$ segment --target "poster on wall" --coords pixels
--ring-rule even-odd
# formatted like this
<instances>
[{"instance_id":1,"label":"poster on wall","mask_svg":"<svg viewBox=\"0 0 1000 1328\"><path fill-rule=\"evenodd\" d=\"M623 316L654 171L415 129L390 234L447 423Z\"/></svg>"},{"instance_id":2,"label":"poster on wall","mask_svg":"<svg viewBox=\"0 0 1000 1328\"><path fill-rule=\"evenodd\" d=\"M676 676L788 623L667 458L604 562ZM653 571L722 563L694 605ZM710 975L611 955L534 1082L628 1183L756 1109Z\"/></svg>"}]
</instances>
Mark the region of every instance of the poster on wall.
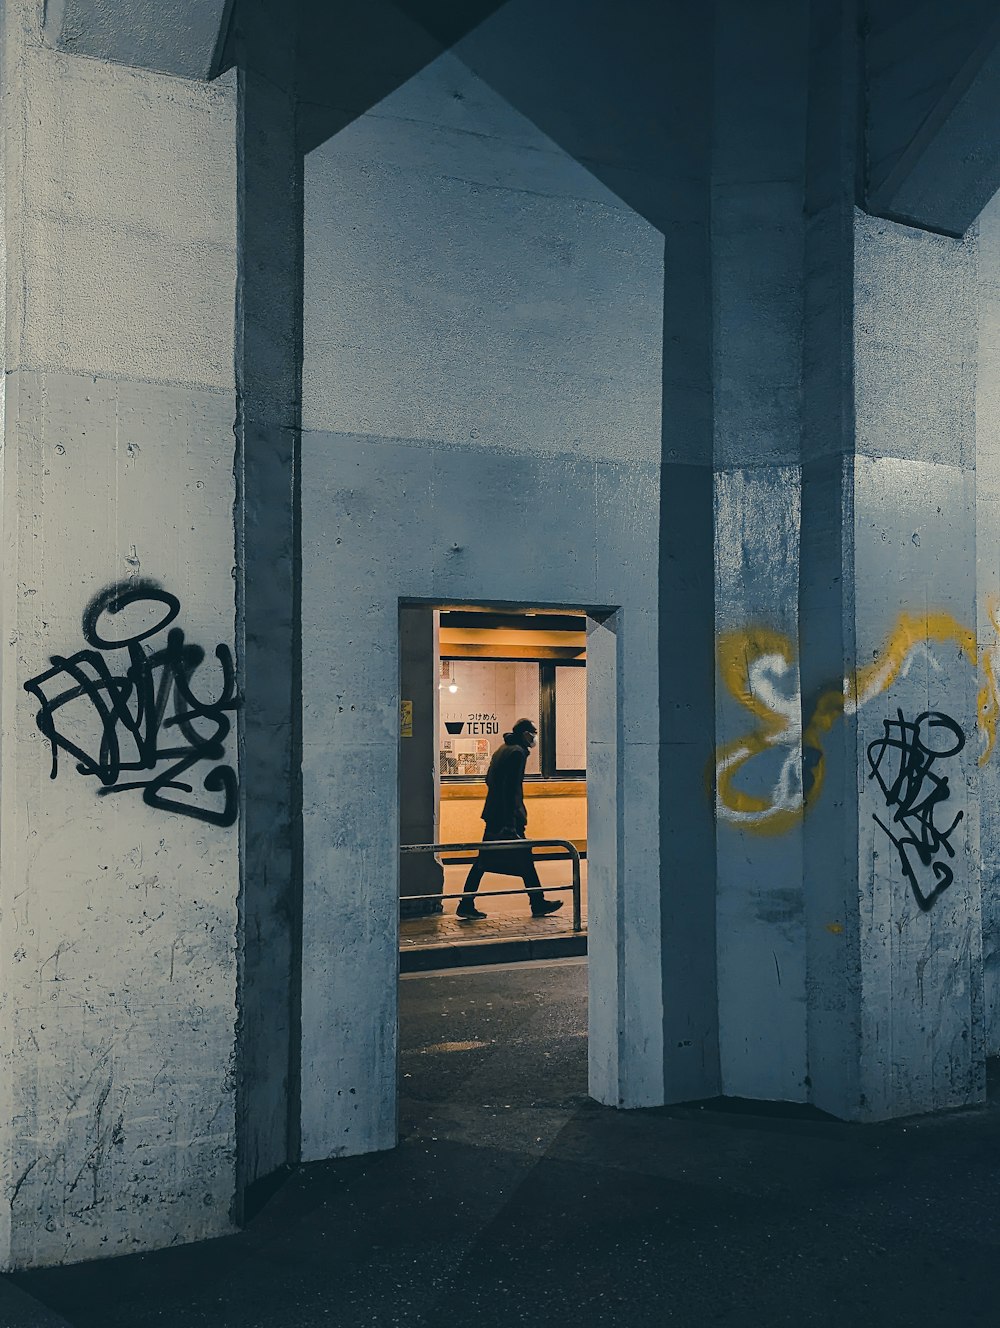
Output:
<instances>
[{"instance_id":1,"label":"poster on wall","mask_svg":"<svg viewBox=\"0 0 1000 1328\"><path fill-rule=\"evenodd\" d=\"M496 711L464 710L455 705L442 706L442 721L444 732L440 740L440 773L472 777L485 777L495 743L490 738L500 733L500 721Z\"/></svg>"}]
</instances>

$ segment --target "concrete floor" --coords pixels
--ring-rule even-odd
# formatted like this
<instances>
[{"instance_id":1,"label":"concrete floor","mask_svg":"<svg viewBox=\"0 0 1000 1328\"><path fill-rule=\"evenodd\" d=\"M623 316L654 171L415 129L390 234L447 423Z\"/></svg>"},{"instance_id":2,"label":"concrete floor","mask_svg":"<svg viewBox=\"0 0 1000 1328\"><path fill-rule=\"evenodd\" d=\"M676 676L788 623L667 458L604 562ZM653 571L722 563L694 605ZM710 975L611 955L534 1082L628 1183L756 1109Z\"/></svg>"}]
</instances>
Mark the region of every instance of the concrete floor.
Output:
<instances>
[{"instance_id":1,"label":"concrete floor","mask_svg":"<svg viewBox=\"0 0 1000 1328\"><path fill-rule=\"evenodd\" d=\"M585 961L412 975L402 980L402 1143L394 1152L314 1166L293 1177L245 1232L198 1247L19 1276L17 1289L60 1312L74 1328L297 1328L322 1324L411 1328L596 1325L618 1328L789 1325L834 1328L966 1328L997 1323L1000 1253L1000 1104L995 1093L988 1108L872 1127L843 1125L809 1109L721 1101L627 1114L599 1107L586 1098Z\"/></svg>"}]
</instances>

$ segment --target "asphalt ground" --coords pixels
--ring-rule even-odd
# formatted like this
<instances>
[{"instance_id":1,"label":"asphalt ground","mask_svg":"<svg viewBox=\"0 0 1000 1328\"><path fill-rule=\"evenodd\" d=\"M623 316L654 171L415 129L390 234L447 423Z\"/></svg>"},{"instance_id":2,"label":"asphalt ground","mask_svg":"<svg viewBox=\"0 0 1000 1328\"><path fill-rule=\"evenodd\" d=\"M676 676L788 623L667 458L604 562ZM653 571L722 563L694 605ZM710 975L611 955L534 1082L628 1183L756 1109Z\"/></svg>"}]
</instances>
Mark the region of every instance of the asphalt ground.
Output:
<instances>
[{"instance_id":1,"label":"asphalt ground","mask_svg":"<svg viewBox=\"0 0 1000 1328\"><path fill-rule=\"evenodd\" d=\"M873 1126L847 1125L804 1107L721 1101L629 1113L599 1107L586 1097L586 962L566 961L412 975L401 980L401 1144L394 1152L309 1166L292 1177L244 1232L200 1245L0 1279L39 1312L38 1328L62 1322L76 1328L297 1328L319 1325L491 1328L495 1325L733 1326L822 1325L832 1328L973 1328L1000 1324L1000 1113L996 1084L988 1107ZM30 1319L14 1317L8 1328L36 1328Z\"/></svg>"}]
</instances>

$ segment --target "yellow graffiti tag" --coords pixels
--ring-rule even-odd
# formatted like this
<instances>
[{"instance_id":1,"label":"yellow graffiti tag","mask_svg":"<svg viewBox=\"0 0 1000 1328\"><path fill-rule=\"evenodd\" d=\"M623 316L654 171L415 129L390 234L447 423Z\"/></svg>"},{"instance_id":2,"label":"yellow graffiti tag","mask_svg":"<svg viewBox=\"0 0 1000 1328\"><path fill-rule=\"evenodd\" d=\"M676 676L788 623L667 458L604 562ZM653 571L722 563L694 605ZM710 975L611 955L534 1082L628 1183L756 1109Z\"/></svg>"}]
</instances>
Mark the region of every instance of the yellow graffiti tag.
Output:
<instances>
[{"instance_id":1,"label":"yellow graffiti tag","mask_svg":"<svg viewBox=\"0 0 1000 1328\"><path fill-rule=\"evenodd\" d=\"M1000 697L997 685L997 656L1000 637L1000 599L992 596L984 605L992 628L993 642L980 648L980 665L985 676L978 694L977 715L980 732L984 737L984 746L979 759L980 767L989 761L996 743L997 724L1000 713Z\"/></svg>"},{"instance_id":2,"label":"yellow graffiti tag","mask_svg":"<svg viewBox=\"0 0 1000 1328\"><path fill-rule=\"evenodd\" d=\"M762 626L721 634L717 646L720 675L731 694L760 721L758 727L744 737L720 749L716 754L715 778L718 803L730 814L726 818L762 832L783 833L801 813L801 706L796 685L790 696L779 691L781 681L795 675L796 659L789 637ZM777 782L767 796L755 795L735 786L736 776L749 761L768 750L783 749L784 754Z\"/></svg>"},{"instance_id":3,"label":"yellow graffiti tag","mask_svg":"<svg viewBox=\"0 0 1000 1328\"><path fill-rule=\"evenodd\" d=\"M825 774L824 738L841 714L854 714L908 671L915 656L923 652L934 662L931 646L955 644L982 677L977 706L977 721L982 743L979 764L986 764L994 750L1000 705L997 683L997 642L978 650L975 634L949 614L935 610L915 614L902 612L874 662L846 676L840 688L831 688L820 695L803 725L795 650L788 636L759 625L720 634L717 646L719 675L730 694L759 720L753 731L717 750L714 767L717 807L721 818L761 834L780 834L791 828L821 791ZM736 786L737 777L751 761L768 751L779 753L779 774L765 794L754 794ZM1000 637L1000 600L991 600L986 608L996 636Z\"/></svg>"}]
</instances>

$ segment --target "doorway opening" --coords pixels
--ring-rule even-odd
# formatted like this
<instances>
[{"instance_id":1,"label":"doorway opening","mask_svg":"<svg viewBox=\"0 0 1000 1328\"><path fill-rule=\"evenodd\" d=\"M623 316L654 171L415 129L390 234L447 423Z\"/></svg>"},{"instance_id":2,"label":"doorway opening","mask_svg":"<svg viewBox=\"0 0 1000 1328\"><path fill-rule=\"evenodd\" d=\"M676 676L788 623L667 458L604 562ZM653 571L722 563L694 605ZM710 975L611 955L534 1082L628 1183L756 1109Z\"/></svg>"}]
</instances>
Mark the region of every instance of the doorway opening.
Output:
<instances>
[{"instance_id":1,"label":"doorway opening","mask_svg":"<svg viewBox=\"0 0 1000 1328\"><path fill-rule=\"evenodd\" d=\"M458 917L456 895L462 892L478 851L469 847L400 856L400 950L402 971L447 967L470 962L504 962L587 953L587 621L585 612L526 607L497 608L403 605L400 620L400 823L402 844L475 844L483 839L487 773L498 752L510 752L509 738L518 721L528 721L536 735L525 761L523 788L527 840L566 840L579 856L579 901L566 888L574 879L574 865L567 849L554 843L534 846L530 855L540 885L560 906L544 917L532 914L539 896L530 896L501 853L486 853L473 918Z\"/></svg>"},{"instance_id":2,"label":"doorway opening","mask_svg":"<svg viewBox=\"0 0 1000 1328\"><path fill-rule=\"evenodd\" d=\"M541 1109L574 1110L590 1094L609 1101L605 1080L618 1055L603 993L613 981L619 826L614 758L617 729L617 620L615 612L555 606L400 603L399 823L401 844L463 845L419 854L400 852L399 1125L404 1139L417 1135L466 1144L478 1137L484 1111L516 1132ZM486 777L496 753L505 751L519 720L528 720L538 736L524 760L523 801L527 812L526 841L564 840L571 848L535 844L530 850L543 895L562 907L535 917L522 879L486 869L474 899L483 917L464 921L455 912L484 835ZM573 927L573 855L579 862L580 930ZM588 875L596 855L597 894L588 899ZM595 758L593 808L587 795L592 751ZM597 924L592 956L590 919Z\"/></svg>"}]
</instances>

